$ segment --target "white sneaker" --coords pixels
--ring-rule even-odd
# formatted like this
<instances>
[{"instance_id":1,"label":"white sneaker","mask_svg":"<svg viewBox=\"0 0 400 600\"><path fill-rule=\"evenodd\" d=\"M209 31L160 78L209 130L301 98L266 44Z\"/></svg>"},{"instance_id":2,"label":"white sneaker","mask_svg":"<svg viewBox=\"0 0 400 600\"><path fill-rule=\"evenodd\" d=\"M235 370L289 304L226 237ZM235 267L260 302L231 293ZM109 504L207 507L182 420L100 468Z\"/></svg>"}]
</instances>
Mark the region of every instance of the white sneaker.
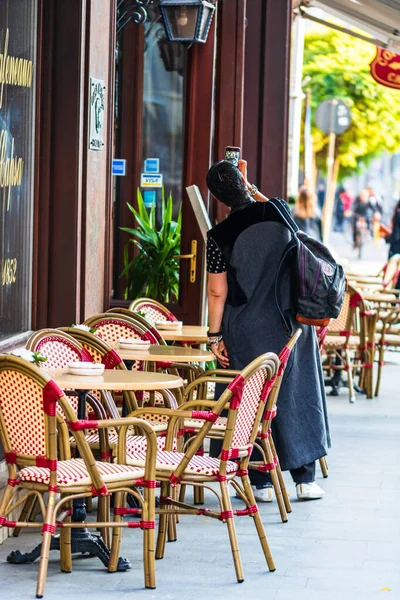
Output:
<instances>
[{"instance_id":1,"label":"white sneaker","mask_svg":"<svg viewBox=\"0 0 400 600\"><path fill-rule=\"evenodd\" d=\"M300 500L314 500L324 498L325 492L314 482L309 483L297 484L296 485L297 498Z\"/></svg>"},{"instance_id":2,"label":"white sneaker","mask_svg":"<svg viewBox=\"0 0 400 600\"><path fill-rule=\"evenodd\" d=\"M272 502L273 500L273 489L272 485L268 485L260 488L257 488L257 486L251 485L253 492L256 501L261 502Z\"/></svg>"}]
</instances>

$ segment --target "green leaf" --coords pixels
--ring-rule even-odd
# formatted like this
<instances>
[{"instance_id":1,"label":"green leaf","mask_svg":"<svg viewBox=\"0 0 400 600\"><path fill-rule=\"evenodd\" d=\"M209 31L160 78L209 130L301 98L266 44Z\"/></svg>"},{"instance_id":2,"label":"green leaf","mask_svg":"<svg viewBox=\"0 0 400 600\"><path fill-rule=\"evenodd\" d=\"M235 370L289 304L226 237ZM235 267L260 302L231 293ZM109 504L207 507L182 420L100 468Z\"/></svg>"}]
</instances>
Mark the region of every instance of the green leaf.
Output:
<instances>
[{"instance_id":1,"label":"green leaf","mask_svg":"<svg viewBox=\"0 0 400 600\"><path fill-rule=\"evenodd\" d=\"M177 221L173 220L173 203L171 194L165 199L164 189L162 189L161 208L161 223L157 225L157 210L154 204L149 211L145 206L139 189L137 198L138 210L128 204L128 208L133 215L138 228L126 227L120 229L131 236L124 249L124 268L119 277L126 277L125 299L132 299L143 295L154 298L162 302L176 301L179 293L179 262L172 257L180 252L181 228L182 224L181 207L179 207ZM131 245L137 248L135 257L131 256Z\"/></svg>"}]
</instances>

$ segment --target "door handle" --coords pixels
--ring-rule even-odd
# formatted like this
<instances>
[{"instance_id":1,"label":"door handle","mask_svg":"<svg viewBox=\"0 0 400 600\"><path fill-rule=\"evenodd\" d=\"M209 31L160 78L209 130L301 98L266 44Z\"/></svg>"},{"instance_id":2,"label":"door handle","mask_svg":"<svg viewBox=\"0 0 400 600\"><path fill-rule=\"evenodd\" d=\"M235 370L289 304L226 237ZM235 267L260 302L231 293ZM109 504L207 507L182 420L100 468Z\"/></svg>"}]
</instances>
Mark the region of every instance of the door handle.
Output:
<instances>
[{"instance_id":1,"label":"door handle","mask_svg":"<svg viewBox=\"0 0 400 600\"><path fill-rule=\"evenodd\" d=\"M172 258L179 259L186 259L190 260L190 282L195 284L196 280L196 275L197 253L197 241L192 239L191 246L191 254L186 254L176 255Z\"/></svg>"}]
</instances>

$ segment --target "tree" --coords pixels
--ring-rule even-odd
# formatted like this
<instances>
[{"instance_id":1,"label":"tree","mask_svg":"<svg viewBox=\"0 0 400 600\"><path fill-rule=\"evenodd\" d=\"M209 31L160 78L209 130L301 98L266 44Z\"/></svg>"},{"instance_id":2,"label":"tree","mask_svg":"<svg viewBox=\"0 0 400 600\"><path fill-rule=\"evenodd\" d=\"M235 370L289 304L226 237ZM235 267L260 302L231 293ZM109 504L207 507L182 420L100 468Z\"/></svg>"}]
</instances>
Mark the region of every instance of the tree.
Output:
<instances>
[{"instance_id":1,"label":"tree","mask_svg":"<svg viewBox=\"0 0 400 600\"><path fill-rule=\"evenodd\" d=\"M342 100L351 109L352 121L351 127L337 138L336 154L339 171L338 176L340 180L360 170L361 164L367 164L375 157L386 151L392 153L400 150L400 91L389 89L375 82L370 74L369 65L375 54L375 46L324 26L311 29L305 38L303 77L310 76L310 85L312 96L312 106L314 114L317 106L324 100L334 98ZM326 151L329 137L313 126L313 147L318 168L325 169Z\"/></svg>"}]
</instances>

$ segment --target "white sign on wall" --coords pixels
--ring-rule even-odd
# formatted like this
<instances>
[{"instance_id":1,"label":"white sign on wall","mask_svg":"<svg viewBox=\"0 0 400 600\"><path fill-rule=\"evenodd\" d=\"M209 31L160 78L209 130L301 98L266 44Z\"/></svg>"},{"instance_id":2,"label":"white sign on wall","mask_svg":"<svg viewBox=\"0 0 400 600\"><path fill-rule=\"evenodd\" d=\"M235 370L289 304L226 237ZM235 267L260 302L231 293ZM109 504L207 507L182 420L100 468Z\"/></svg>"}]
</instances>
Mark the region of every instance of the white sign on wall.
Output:
<instances>
[{"instance_id":1,"label":"white sign on wall","mask_svg":"<svg viewBox=\"0 0 400 600\"><path fill-rule=\"evenodd\" d=\"M162 188L163 182L163 175L161 174L156 174L150 175L142 172L141 177L141 185L140 183L141 188Z\"/></svg>"},{"instance_id":2,"label":"white sign on wall","mask_svg":"<svg viewBox=\"0 0 400 600\"><path fill-rule=\"evenodd\" d=\"M103 79L90 78L90 92L89 125L89 149L96 150L103 150L104 146L104 126L105 104L105 87Z\"/></svg>"}]
</instances>

